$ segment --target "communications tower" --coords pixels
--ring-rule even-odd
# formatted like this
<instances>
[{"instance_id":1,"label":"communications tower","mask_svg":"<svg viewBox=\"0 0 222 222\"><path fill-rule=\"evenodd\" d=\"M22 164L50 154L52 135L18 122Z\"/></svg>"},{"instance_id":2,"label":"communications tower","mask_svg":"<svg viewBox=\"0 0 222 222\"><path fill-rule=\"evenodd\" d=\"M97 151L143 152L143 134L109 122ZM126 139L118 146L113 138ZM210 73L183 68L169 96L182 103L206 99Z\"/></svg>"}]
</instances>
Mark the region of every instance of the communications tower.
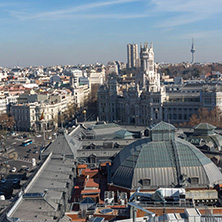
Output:
<instances>
[{"instance_id":1,"label":"communications tower","mask_svg":"<svg viewBox=\"0 0 222 222\"><path fill-rule=\"evenodd\" d=\"M192 55L192 63L191 61L192 65L195 61L195 59L194 54L196 50L195 49L194 42L192 38L192 41L191 51Z\"/></svg>"}]
</instances>

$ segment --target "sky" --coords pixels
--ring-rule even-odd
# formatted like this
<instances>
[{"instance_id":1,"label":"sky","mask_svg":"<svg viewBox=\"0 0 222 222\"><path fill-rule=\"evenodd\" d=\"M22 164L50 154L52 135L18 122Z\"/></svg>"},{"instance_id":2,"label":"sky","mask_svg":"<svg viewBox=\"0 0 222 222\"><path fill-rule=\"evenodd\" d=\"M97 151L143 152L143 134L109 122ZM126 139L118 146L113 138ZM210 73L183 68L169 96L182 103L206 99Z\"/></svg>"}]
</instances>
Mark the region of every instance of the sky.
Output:
<instances>
[{"instance_id":1,"label":"sky","mask_svg":"<svg viewBox=\"0 0 222 222\"><path fill-rule=\"evenodd\" d=\"M71 65L95 63L97 62L106 64L109 61L121 61L126 62L126 44L131 43L152 42L154 47L155 57L155 62L170 62L174 63L191 61L191 46L193 37L196 50L194 59L198 62L222 62L222 0L216 0L102 0L18 0L0 0L0 66L7 67L19 66L40 65L46 66L55 65Z\"/></svg>"}]
</instances>

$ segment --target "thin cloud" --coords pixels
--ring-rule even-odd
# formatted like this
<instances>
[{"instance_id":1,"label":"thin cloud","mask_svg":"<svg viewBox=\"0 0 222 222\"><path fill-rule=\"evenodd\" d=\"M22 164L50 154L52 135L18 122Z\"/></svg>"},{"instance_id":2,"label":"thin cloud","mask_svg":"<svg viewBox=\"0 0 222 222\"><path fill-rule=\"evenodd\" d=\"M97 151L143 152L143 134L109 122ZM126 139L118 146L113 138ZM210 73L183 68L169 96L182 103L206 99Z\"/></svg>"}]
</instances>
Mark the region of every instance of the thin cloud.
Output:
<instances>
[{"instance_id":1,"label":"thin cloud","mask_svg":"<svg viewBox=\"0 0 222 222\"><path fill-rule=\"evenodd\" d=\"M218 29L220 30L217 30L203 31L188 33L180 35L177 35L177 38L184 39L192 39L190 38L198 39L202 39L211 38L215 36L218 37L218 36L222 36L222 30Z\"/></svg>"},{"instance_id":2,"label":"thin cloud","mask_svg":"<svg viewBox=\"0 0 222 222\"><path fill-rule=\"evenodd\" d=\"M47 20L64 19L97 19L137 19L141 18L150 17L150 15L146 13L144 14L77 14L71 15L73 14L63 15L59 15L55 17L54 16L46 19L49 19Z\"/></svg>"},{"instance_id":3,"label":"thin cloud","mask_svg":"<svg viewBox=\"0 0 222 222\"><path fill-rule=\"evenodd\" d=\"M212 1L204 0L179 0L181 1L175 0L167 0L169 1L163 0L151 0L151 4L154 6L155 10L169 12L192 12L196 14L203 13L203 14L208 13L217 13L222 12L222 7L221 9L222 4L221 0L210 0Z\"/></svg>"},{"instance_id":4,"label":"thin cloud","mask_svg":"<svg viewBox=\"0 0 222 222\"><path fill-rule=\"evenodd\" d=\"M166 19L157 25L156 27L160 28L167 28L174 27L182 25L189 24L206 19L210 18L216 15L217 14L221 14L222 12L222 1L220 0L210 0L212 1L204 0L180 0L182 1L174 0L151 0L149 2L152 7L152 11L156 13L157 15L161 13L165 15Z\"/></svg>"},{"instance_id":5,"label":"thin cloud","mask_svg":"<svg viewBox=\"0 0 222 222\"><path fill-rule=\"evenodd\" d=\"M170 19L168 19L164 21L157 25L156 26L156 27L161 28L172 28L174 27L183 25L192 23L202 20L206 18L205 16L201 16L201 15L195 17L193 16L189 16L185 15L187 16L175 16Z\"/></svg>"},{"instance_id":6,"label":"thin cloud","mask_svg":"<svg viewBox=\"0 0 222 222\"><path fill-rule=\"evenodd\" d=\"M98 2L94 3L86 4L70 8L61 10L50 11L46 12L42 12L34 14L28 14L15 11L10 11L10 14L15 17L22 20L37 19L51 18L55 18L58 16L60 17L68 15L75 13L78 13L83 11L95 9L113 5L125 4L128 3L141 1L143 0L113 0L111 1Z\"/></svg>"},{"instance_id":7,"label":"thin cloud","mask_svg":"<svg viewBox=\"0 0 222 222\"><path fill-rule=\"evenodd\" d=\"M0 3L0 8L8 7L19 4L14 2L8 3L10 2L6 2L4 3Z\"/></svg>"}]
</instances>

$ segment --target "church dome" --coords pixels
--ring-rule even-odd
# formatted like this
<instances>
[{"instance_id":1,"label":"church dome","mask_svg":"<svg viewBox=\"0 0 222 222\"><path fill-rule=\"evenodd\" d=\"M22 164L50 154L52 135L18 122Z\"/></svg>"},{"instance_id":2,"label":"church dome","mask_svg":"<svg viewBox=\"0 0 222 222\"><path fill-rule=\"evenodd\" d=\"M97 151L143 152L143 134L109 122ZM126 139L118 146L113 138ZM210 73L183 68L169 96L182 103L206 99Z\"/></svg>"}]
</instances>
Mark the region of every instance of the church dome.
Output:
<instances>
[{"instance_id":1,"label":"church dome","mask_svg":"<svg viewBox=\"0 0 222 222\"><path fill-rule=\"evenodd\" d=\"M121 150L114 160L111 169L111 183L114 185L134 190L140 187L142 190L151 189L155 189L159 187L172 187L181 186L193 188L200 187L210 187L218 183L222 182L222 174L213 162L194 146L186 141L175 137L175 127L165 122L160 122L150 130L150 138L141 139L127 146Z\"/></svg>"}]
</instances>

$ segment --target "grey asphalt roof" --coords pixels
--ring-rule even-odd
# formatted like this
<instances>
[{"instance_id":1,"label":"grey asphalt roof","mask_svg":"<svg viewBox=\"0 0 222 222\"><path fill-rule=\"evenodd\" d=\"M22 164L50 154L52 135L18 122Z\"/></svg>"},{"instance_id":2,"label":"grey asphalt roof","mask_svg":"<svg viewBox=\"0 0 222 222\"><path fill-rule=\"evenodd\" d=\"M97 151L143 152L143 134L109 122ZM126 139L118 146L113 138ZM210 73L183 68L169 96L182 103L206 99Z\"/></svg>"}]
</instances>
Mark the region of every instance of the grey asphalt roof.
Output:
<instances>
[{"instance_id":1,"label":"grey asphalt roof","mask_svg":"<svg viewBox=\"0 0 222 222\"><path fill-rule=\"evenodd\" d=\"M173 131L171 130L175 131L176 129L174 126L165 122L162 121L158 123L153 127L152 127L151 131Z\"/></svg>"},{"instance_id":2,"label":"grey asphalt roof","mask_svg":"<svg viewBox=\"0 0 222 222\"><path fill-rule=\"evenodd\" d=\"M93 139L91 140L82 140L82 145L83 147L88 146L93 143L94 144L97 146L101 146L102 147L105 141L106 142L110 142L117 143L122 146L126 146L126 145L130 144L135 141L139 139L124 139L126 140L120 139L113 139L101 140Z\"/></svg>"},{"instance_id":3,"label":"grey asphalt roof","mask_svg":"<svg viewBox=\"0 0 222 222\"><path fill-rule=\"evenodd\" d=\"M12 216L18 218L22 218L23 222L24 220L31 221L45 221L46 217L47 219L47 221L55 221L53 218L57 209L44 199L36 200L31 199L29 200L24 199L20 204L18 207L18 208Z\"/></svg>"},{"instance_id":4,"label":"grey asphalt roof","mask_svg":"<svg viewBox=\"0 0 222 222\"><path fill-rule=\"evenodd\" d=\"M25 193L42 193L46 192L45 197L36 199L34 198L31 199L23 198L16 208L10 216L13 217L20 218L21 220L38 221L57 221L60 212L59 203L63 208L64 196L64 192L68 192L67 184L71 184L69 176L73 175L74 159L73 151L75 151L75 157L76 155L76 150L77 150L75 145L79 146L79 142L73 145L74 150L71 149L70 141L70 137L66 135L60 135L52 146L51 150L53 153L48 156L47 160L44 164L30 187ZM62 142L64 142L64 146L62 147ZM63 148L59 150L59 146ZM56 155L53 155L55 151Z\"/></svg>"},{"instance_id":5,"label":"grey asphalt roof","mask_svg":"<svg viewBox=\"0 0 222 222\"><path fill-rule=\"evenodd\" d=\"M109 123L105 124L100 124L96 125L96 123L93 127L94 130L104 129L113 128L119 128L119 125L118 125L114 123Z\"/></svg>"},{"instance_id":6,"label":"grey asphalt roof","mask_svg":"<svg viewBox=\"0 0 222 222\"><path fill-rule=\"evenodd\" d=\"M102 149L94 150L90 150L84 149L86 150L80 150L77 152L78 156L78 158L86 158L93 154L98 157L111 157L119 152L121 149L114 148L112 149Z\"/></svg>"},{"instance_id":7,"label":"grey asphalt roof","mask_svg":"<svg viewBox=\"0 0 222 222\"><path fill-rule=\"evenodd\" d=\"M66 134L64 134L60 133L53 143L50 145L44 153L44 155L48 155L49 153L53 152L53 155L59 155L64 156L62 155L71 156L76 156L76 153L78 149L81 149L81 142L75 138Z\"/></svg>"},{"instance_id":8,"label":"grey asphalt roof","mask_svg":"<svg viewBox=\"0 0 222 222\"><path fill-rule=\"evenodd\" d=\"M114 137L115 132L116 132L122 129L123 128L119 127L115 126L115 127L102 128L98 129L93 129L94 135L96 140L97 139L102 139L100 140L109 139L113 139Z\"/></svg>"},{"instance_id":9,"label":"grey asphalt roof","mask_svg":"<svg viewBox=\"0 0 222 222\"><path fill-rule=\"evenodd\" d=\"M54 180L62 182L63 180L64 182L67 181L69 179L69 175L59 172L51 172L49 173L48 171L44 171L41 175L41 179L42 178L46 180L52 180L52 181Z\"/></svg>"},{"instance_id":10,"label":"grey asphalt roof","mask_svg":"<svg viewBox=\"0 0 222 222\"><path fill-rule=\"evenodd\" d=\"M68 167L64 166L50 165L52 164L48 165L46 170L50 173L53 172L60 172L66 174L71 174L72 173L72 169Z\"/></svg>"},{"instance_id":11,"label":"grey asphalt roof","mask_svg":"<svg viewBox=\"0 0 222 222\"><path fill-rule=\"evenodd\" d=\"M196 129L202 129L200 130L204 129L211 130L216 129L216 127L210 124L206 123L201 123L197 125L193 128Z\"/></svg>"},{"instance_id":12,"label":"grey asphalt roof","mask_svg":"<svg viewBox=\"0 0 222 222\"><path fill-rule=\"evenodd\" d=\"M133 133L130 132L125 129L120 129L122 130L119 130L114 133L114 137L117 138L127 139L128 138L133 138Z\"/></svg>"},{"instance_id":13,"label":"grey asphalt roof","mask_svg":"<svg viewBox=\"0 0 222 222\"><path fill-rule=\"evenodd\" d=\"M93 125L87 125L87 130L84 130L83 133L85 135L92 135L95 137L92 139L97 140L102 140L111 139L115 139L115 138L117 134L121 134L122 135L120 138L124 139L124 136L132 135L134 131L135 132L139 132L144 131L146 127L125 126L123 126L112 123L95 125L97 124L93 123L91 124ZM123 134L125 133L126 135Z\"/></svg>"},{"instance_id":14,"label":"grey asphalt roof","mask_svg":"<svg viewBox=\"0 0 222 222\"><path fill-rule=\"evenodd\" d=\"M62 197L63 195L61 191L59 191L51 189L47 189L47 200L49 199L55 203L60 203L62 201ZM35 186L34 188L31 188L29 192L31 193L34 192L38 192L40 193L44 191L43 188L44 187L39 187Z\"/></svg>"},{"instance_id":15,"label":"grey asphalt roof","mask_svg":"<svg viewBox=\"0 0 222 222\"><path fill-rule=\"evenodd\" d=\"M66 183L57 181L56 180L50 181L52 180L46 180L43 178L39 178L36 182L34 186L31 190L33 190L34 193L35 189L40 188L46 187L44 188L49 189L60 191L65 191L66 189ZM44 191L43 189L42 193Z\"/></svg>"}]
</instances>

